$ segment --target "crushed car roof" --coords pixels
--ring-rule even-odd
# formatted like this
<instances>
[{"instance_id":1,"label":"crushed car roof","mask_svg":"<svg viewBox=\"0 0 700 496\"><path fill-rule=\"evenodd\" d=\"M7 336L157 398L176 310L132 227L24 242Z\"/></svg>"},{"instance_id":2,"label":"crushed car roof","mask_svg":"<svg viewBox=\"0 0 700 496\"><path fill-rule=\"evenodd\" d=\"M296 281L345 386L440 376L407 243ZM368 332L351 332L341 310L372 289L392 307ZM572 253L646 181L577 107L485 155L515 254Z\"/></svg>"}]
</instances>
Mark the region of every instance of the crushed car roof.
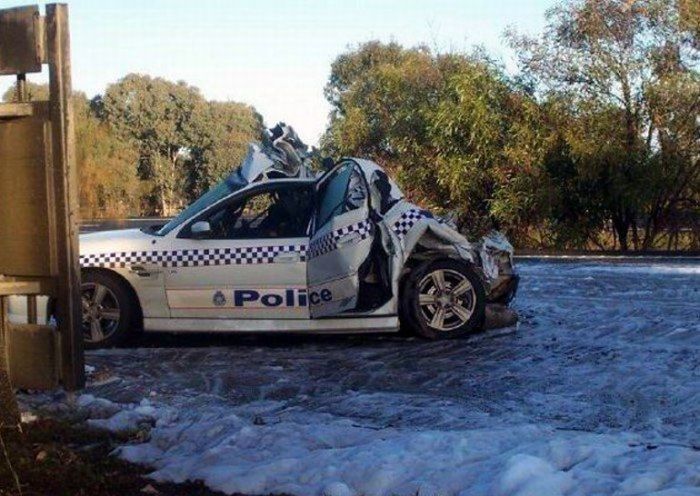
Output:
<instances>
[{"instance_id":1,"label":"crushed car roof","mask_svg":"<svg viewBox=\"0 0 700 496\"><path fill-rule=\"evenodd\" d=\"M275 180L296 178L303 179L313 179L317 177L311 167L312 154L308 150L308 146L302 142L292 127L284 123L280 123L265 132L263 144L250 144L247 155L237 172L245 182L250 183L266 180ZM380 166L369 160L360 158L348 157L341 160L352 160L360 167L368 183L372 184L378 176L389 183L389 195L396 200L405 197L394 180L390 178Z\"/></svg>"},{"instance_id":2,"label":"crushed car roof","mask_svg":"<svg viewBox=\"0 0 700 496\"><path fill-rule=\"evenodd\" d=\"M264 139L262 145L250 144L247 155L239 169L240 176L248 183L269 179L293 178L313 178L314 175L310 167L310 161L311 155L308 151L307 145L302 142L292 127L283 123L279 123L263 135Z\"/></svg>"}]
</instances>

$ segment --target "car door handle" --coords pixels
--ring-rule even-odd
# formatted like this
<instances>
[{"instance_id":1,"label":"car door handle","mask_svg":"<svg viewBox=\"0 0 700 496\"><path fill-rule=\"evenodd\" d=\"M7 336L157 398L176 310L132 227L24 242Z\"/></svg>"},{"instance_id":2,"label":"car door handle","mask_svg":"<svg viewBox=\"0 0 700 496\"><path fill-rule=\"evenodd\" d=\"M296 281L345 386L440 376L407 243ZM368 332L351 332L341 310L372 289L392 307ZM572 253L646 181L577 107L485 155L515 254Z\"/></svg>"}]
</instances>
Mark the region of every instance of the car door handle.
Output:
<instances>
[{"instance_id":1,"label":"car door handle","mask_svg":"<svg viewBox=\"0 0 700 496\"><path fill-rule=\"evenodd\" d=\"M354 243L360 240L361 238L360 234L356 232L344 236L340 238L337 242L338 245L341 246Z\"/></svg>"},{"instance_id":2,"label":"car door handle","mask_svg":"<svg viewBox=\"0 0 700 496\"><path fill-rule=\"evenodd\" d=\"M276 256L273 260L277 263L289 263L296 262L300 261L300 256L297 252L293 254L284 254Z\"/></svg>"},{"instance_id":3,"label":"car door handle","mask_svg":"<svg viewBox=\"0 0 700 496\"><path fill-rule=\"evenodd\" d=\"M148 277L148 276L162 273L162 269L152 268L145 268L141 266L132 266L129 268L130 272L134 273L141 277Z\"/></svg>"}]
</instances>

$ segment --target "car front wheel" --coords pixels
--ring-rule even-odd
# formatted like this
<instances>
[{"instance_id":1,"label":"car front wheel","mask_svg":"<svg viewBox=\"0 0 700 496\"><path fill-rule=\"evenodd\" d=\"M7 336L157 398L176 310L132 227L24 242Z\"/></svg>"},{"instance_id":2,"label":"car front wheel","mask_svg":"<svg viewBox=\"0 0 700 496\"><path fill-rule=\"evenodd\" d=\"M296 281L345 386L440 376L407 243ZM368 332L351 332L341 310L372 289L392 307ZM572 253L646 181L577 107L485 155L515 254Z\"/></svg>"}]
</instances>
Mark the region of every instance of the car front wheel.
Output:
<instances>
[{"instance_id":1,"label":"car front wheel","mask_svg":"<svg viewBox=\"0 0 700 496\"><path fill-rule=\"evenodd\" d=\"M484 287L480 277L470 265L455 260L445 259L427 262L415 269L408 277L403 295L407 299L405 317L410 319L410 325L418 335L431 339L447 339L463 336L479 329L483 325L486 299Z\"/></svg>"},{"instance_id":2,"label":"car front wheel","mask_svg":"<svg viewBox=\"0 0 700 496\"><path fill-rule=\"evenodd\" d=\"M131 295L127 287L117 277L107 273L89 271L82 274L81 293L82 319L82 326L85 348L90 349L112 347L123 343L129 335L133 329L135 318L135 306Z\"/></svg>"}]
</instances>

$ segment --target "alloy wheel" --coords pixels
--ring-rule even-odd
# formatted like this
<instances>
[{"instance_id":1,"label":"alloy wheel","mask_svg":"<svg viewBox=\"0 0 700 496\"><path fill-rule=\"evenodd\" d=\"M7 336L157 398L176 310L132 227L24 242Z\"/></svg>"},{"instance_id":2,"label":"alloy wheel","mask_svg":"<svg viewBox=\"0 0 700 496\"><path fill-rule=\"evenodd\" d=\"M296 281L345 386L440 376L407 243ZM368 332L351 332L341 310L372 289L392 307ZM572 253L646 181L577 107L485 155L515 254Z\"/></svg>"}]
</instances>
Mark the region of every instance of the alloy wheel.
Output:
<instances>
[{"instance_id":1,"label":"alloy wheel","mask_svg":"<svg viewBox=\"0 0 700 496\"><path fill-rule=\"evenodd\" d=\"M418 291L419 305L421 316L430 327L442 332L451 331L465 325L473 315L476 303L476 292L470 280L463 274L457 271L449 269L436 269L425 276L418 285Z\"/></svg>"},{"instance_id":2,"label":"alloy wheel","mask_svg":"<svg viewBox=\"0 0 700 496\"><path fill-rule=\"evenodd\" d=\"M90 343L98 343L107 339L115 333L118 327L120 319L120 308L118 300L112 291L105 285L93 282L88 283L83 283L81 287L82 299L82 324L84 340Z\"/></svg>"}]
</instances>

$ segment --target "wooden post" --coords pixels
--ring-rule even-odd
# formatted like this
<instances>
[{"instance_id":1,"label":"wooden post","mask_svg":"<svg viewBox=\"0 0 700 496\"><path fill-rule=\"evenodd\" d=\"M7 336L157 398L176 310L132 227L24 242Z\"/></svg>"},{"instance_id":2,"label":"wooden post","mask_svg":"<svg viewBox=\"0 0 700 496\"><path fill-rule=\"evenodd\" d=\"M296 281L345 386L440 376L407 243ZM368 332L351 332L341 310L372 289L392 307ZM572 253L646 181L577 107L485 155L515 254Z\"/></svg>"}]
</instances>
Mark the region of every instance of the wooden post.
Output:
<instances>
[{"instance_id":1,"label":"wooden post","mask_svg":"<svg viewBox=\"0 0 700 496\"><path fill-rule=\"evenodd\" d=\"M26 74L22 73L17 75L16 86L16 102L26 102L28 99L26 80Z\"/></svg>"},{"instance_id":2,"label":"wooden post","mask_svg":"<svg viewBox=\"0 0 700 496\"><path fill-rule=\"evenodd\" d=\"M29 325L3 326L2 359L0 365L13 367L8 376L19 384L35 384L39 387L52 388L59 382L69 392L84 386L77 218L79 214L72 93L68 9L65 4L48 4L43 19L37 5L0 10L0 75L17 75L18 103L0 105L0 179L1 214L8 217L0 224L0 242L4 257L0 256L0 270L6 277L0 277L0 296L29 295L28 314ZM40 72L44 62L49 66L49 102L26 103L25 74ZM39 293L55 298L57 329L37 324L36 297ZM5 355L7 347L12 349L12 355ZM56 355L56 336L59 351Z\"/></svg>"},{"instance_id":3,"label":"wooden post","mask_svg":"<svg viewBox=\"0 0 700 496\"><path fill-rule=\"evenodd\" d=\"M58 286L57 317L61 342L60 368L63 385L67 390L75 390L84 387L83 340L81 326L79 255L77 223L79 213L77 179L74 144L74 124L68 20L68 7L64 4L47 4L46 9L47 59L49 70L51 136L53 155L53 176L55 196L55 222L52 227L55 231L56 268L58 273Z\"/></svg>"},{"instance_id":4,"label":"wooden post","mask_svg":"<svg viewBox=\"0 0 700 496\"><path fill-rule=\"evenodd\" d=\"M5 337L7 326L7 311L6 298L0 295L0 408L0 426L16 426L20 421L19 413L12 388L9 381L5 341Z\"/></svg>"}]
</instances>

